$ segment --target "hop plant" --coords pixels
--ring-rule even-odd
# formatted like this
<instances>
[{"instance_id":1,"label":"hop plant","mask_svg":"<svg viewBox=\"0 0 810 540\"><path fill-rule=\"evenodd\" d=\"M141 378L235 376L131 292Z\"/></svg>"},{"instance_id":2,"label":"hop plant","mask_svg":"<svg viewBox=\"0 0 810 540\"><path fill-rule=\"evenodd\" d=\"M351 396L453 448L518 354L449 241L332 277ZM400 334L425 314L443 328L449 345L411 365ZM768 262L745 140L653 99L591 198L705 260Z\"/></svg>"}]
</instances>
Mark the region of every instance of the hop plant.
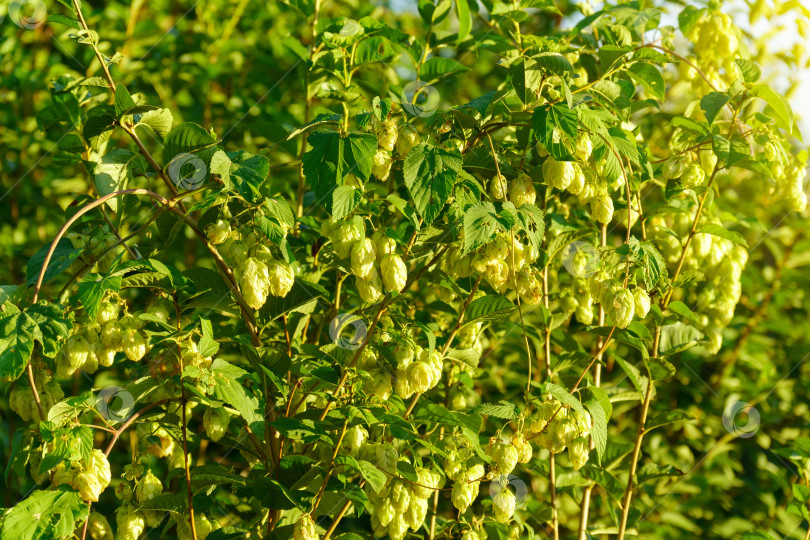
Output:
<instances>
[{"instance_id":1,"label":"hop plant","mask_svg":"<svg viewBox=\"0 0 810 540\"><path fill-rule=\"evenodd\" d=\"M383 291L383 283L376 268L372 268L366 278L356 278L356 283L359 295L364 302L376 302L382 297Z\"/></svg>"},{"instance_id":2,"label":"hop plant","mask_svg":"<svg viewBox=\"0 0 810 540\"><path fill-rule=\"evenodd\" d=\"M399 292L403 290L407 281L407 269L401 258L395 254L390 254L383 256L380 265L383 284L387 290Z\"/></svg>"},{"instance_id":3,"label":"hop plant","mask_svg":"<svg viewBox=\"0 0 810 540\"><path fill-rule=\"evenodd\" d=\"M353 274L357 277L363 279L367 278L374 268L374 264L377 258L376 248L372 239L365 238L356 242L351 249L351 266Z\"/></svg>"},{"instance_id":4,"label":"hop plant","mask_svg":"<svg viewBox=\"0 0 810 540\"><path fill-rule=\"evenodd\" d=\"M208 407L203 416L203 424L207 435L212 441L216 442L220 440L227 431L230 417L229 413L223 407Z\"/></svg>"},{"instance_id":5,"label":"hop plant","mask_svg":"<svg viewBox=\"0 0 810 540\"><path fill-rule=\"evenodd\" d=\"M217 221L212 223L207 227L206 232L207 238L212 244L217 245L224 243L229 237L231 233L230 223L228 221L221 219L217 219Z\"/></svg>"},{"instance_id":6,"label":"hop plant","mask_svg":"<svg viewBox=\"0 0 810 540\"><path fill-rule=\"evenodd\" d=\"M382 149L378 149L375 154L373 161L373 165L372 172L377 179L381 181L385 181L388 179L393 161L390 153Z\"/></svg>"},{"instance_id":7,"label":"hop plant","mask_svg":"<svg viewBox=\"0 0 810 540\"><path fill-rule=\"evenodd\" d=\"M294 540L318 540L319 536L314 522L309 514L302 514L295 523L293 534Z\"/></svg>"},{"instance_id":8,"label":"hop plant","mask_svg":"<svg viewBox=\"0 0 810 540\"><path fill-rule=\"evenodd\" d=\"M140 361L146 354L148 350L148 344L146 339L140 331L131 328L124 331L121 338L123 351L130 360L134 362Z\"/></svg>"},{"instance_id":9,"label":"hop plant","mask_svg":"<svg viewBox=\"0 0 810 540\"><path fill-rule=\"evenodd\" d=\"M152 499L163 492L163 486L161 482L151 471L147 471L143 478L138 483L134 491L137 500L141 505Z\"/></svg>"},{"instance_id":10,"label":"hop plant","mask_svg":"<svg viewBox=\"0 0 810 540\"><path fill-rule=\"evenodd\" d=\"M365 233L362 222L349 221L338 226L332 236L332 240L338 255L341 259L346 259L349 255L354 244L359 240L365 237Z\"/></svg>"},{"instance_id":11,"label":"hop plant","mask_svg":"<svg viewBox=\"0 0 810 540\"><path fill-rule=\"evenodd\" d=\"M646 318L651 306L651 301L649 296L645 290L640 288L633 289L633 294L635 310L635 314L641 319Z\"/></svg>"},{"instance_id":12,"label":"hop plant","mask_svg":"<svg viewBox=\"0 0 810 540\"><path fill-rule=\"evenodd\" d=\"M507 179L501 174L497 174L490 182L490 193L494 199L499 201L504 200L507 194Z\"/></svg>"},{"instance_id":13,"label":"hop plant","mask_svg":"<svg viewBox=\"0 0 810 540\"><path fill-rule=\"evenodd\" d=\"M295 278L295 273L292 266L282 261L273 261L267 264L268 270L268 289L269 294L278 297L285 297L289 293L293 286Z\"/></svg>"},{"instance_id":14,"label":"hop plant","mask_svg":"<svg viewBox=\"0 0 810 540\"><path fill-rule=\"evenodd\" d=\"M239 282L240 289L244 298L248 305L254 309L259 309L264 305L269 291L269 270L266 264L262 261L256 258L247 258L238 271L240 278Z\"/></svg>"},{"instance_id":15,"label":"hop plant","mask_svg":"<svg viewBox=\"0 0 810 540\"><path fill-rule=\"evenodd\" d=\"M603 224L607 224L611 222L613 215L614 208L613 206L613 202L610 196L606 194L599 194L594 197L591 202L591 210L593 215L598 222Z\"/></svg>"},{"instance_id":16,"label":"hop plant","mask_svg":"<svg viewBox=\"0 0 810 540\"><path fill-rule=\"evenodd\" d=\"M575 178L581 171L576 163L567 161L556 161L553 157L549 157L543 162L542 169L543 177L547 184L561 190L566 190Z\"/></svg>"},{"instance_id":17,"label":"hop plant","mask_svg":"<svg viewBox=\"0 0 810 540\"><path fill-rule=\"evenodd\" d=\"M97 512L91 512L88 521L88 525L87 532L93 540L114 540L114 535L112 529L107 519L101 514Z\"/></svg>"},{"instance_id":18,"label":"hop plant","mask_svg":"<svg viewBox=\"0 0 810 540\"><path fill-rule=\"evenodd\" d=\"M491 456L496 466L497 472L503 475L508 475L513 471L519 460L520 455L517 447L510 441L496 440L491 448Z\"/></svg>"},{"instance_id":19,"label":"hop plant","mask_svg":"<svg viewBox=\"0 0 810 540\"><path fill-rule=\"evenodd\" d=\"M118 508L116 512L117 533L121 540L138 540L144 530L146 525L144 517L141 513L136 511L132 505L126 504Z\"/></svg>"},{"instance_id":20,"label":"hop plant","mask_svg":"<svg viewBox=\"0 0 810 540\"><path fill-rule=\"evenodd\" d=\"M410 153L413 147L419 144L419 134L415 127L407 123L403 123L398 126L398 134L396 142L396 150L398 155L405 156Z\"/></svg>"},{"instance_id":21,"label":"hop plant","mask_svg":"<svg viewBox=\"0 0 810 540\"><path fill-rule=\"evenodd\" d=\"M508 188L508 192L509 200L518 208L525 204L534 204L536 197L536 192L531 179L527 174L521 172L514 180L509 183Z\"/></svg>"},{"instance_id":22,"label":"hop plant","mask_svg":"<svg viewBox=\"0 0 810 540\"><path fill-rule=\"evenodd\" d=\"M589 438L581 436L574 439L569 443L568 450L568 455L572 466L575 470L579 470L587 461L589 456Z\"/></svg>"},{"instance_id":23,"label":"hop plant","mask_svg":"<svg viewBox=\"0 0 810 540\"><path fill-rule=\"evenodd\" d=\"M505 486L504 486L499 493L494 496L492 502L496 521L500 523L506 523L512 520L515 511L516 499L515 495Z\"/></svg>"},{"instance_id":24,"label":"hop plant","mask_svg":"<svg viewBox=\"0 0 810 540\"><path fill-rule=\"evenodd\" d=\"M398 130L396 124L393 120L388 119L378 124L377 131L377 137L379 148L383 149L389 152L393 151L398 137Z\"/></svg>"},{"instance_id":25,"label":"hop plant","mask_svg":"<svg viewBox=\"0 0 810 540\"><path fill-rule=\"evenodd\" d=\"M681 181L684 187L691 188L702 185L705 180L705 173L702 167L698 164L691 164L686 168L681 177Z\"/></svg>"},{"instance_id":26,"label":"hop plant","mask_svg":"<svg viewBox=\"0 0 810 540\"><path fill-rule=\"evenodd\" d=\"M622 289L613 294L609 302L606 302L607 312L615 325L619 328L626 328L632 322L635 312L635 299L632 293L626 289Z\"/></svg>"}]
</instances>

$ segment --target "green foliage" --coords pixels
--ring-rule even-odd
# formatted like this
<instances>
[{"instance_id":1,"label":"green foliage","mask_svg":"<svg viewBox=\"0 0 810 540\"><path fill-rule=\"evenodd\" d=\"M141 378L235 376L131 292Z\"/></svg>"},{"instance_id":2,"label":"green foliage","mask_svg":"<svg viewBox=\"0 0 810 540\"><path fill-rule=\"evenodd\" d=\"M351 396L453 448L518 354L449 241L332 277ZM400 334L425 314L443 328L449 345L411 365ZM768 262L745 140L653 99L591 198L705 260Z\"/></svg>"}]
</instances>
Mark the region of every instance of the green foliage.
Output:
<instances>
[{"instance_id":1,"label":"green foliage","mask_svg":"<svg viewBox=\"0 0 810 540\"><path fill-rule=\"evenodd\" d=\"M16 4L0 22L0 186L0 380L0 436L6 498L0 539L125 538L464 538L805 538L810 527L810 443L806 415L810 245L804 180L809 155L778 69L807 70L802 48L777 54L736 26L717 1L705 7L672 2L600 4L520 1L421 0L414 5L292 0L272 3L106 2L104 8L59 0L39 20ZM777 7L755 1L747 11L751 21L788 22L806 35L810 12L793 1Z\"/></svg>"}]
</instances>

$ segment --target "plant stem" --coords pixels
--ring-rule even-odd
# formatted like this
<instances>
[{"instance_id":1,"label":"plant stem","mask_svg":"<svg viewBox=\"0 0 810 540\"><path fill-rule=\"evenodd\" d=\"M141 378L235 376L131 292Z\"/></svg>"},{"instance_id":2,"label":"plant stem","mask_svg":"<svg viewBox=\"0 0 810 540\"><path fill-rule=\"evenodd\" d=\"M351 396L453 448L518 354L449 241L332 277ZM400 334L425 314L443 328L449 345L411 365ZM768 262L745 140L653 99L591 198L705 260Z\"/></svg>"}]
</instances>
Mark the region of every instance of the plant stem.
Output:
<instances>
[{"instance_id":1,"label":"plant stem","mask_svg":"<svg viewBox=\"0 0 810 540\"><path fill-rule=\"evenodd\" d=\"M555 455L550 452L549 461L549 485L550 501L552 516L552 531L554 540L559 540L559 529L556 486L556 476ZM544 355L546 380L550 382L552 377L551 362L550 336L551 330L550 325L546 324L544 330ZM549 307L548 284L548 264L546 264L542 272L543 290L543 305L548 312Z\"/></svg>"},{"instance_id":2,"label":"plant stem","mask_svg":"<svg viewBox=\"0 0 810 540\"><path fill-rule=\"evenodd\" d=\"M591 497L596 484L592 483L584 489L582 501L580 507L580 519L578 536L579 540L586 540ZM610 338L610 334L605 340L600 336L597 340L596 348L597 350L593 378L595 387L600 387L601 381L601 365L605 344ZM600 247L606 248L607 224L602 224L600 232ZM598 327L604 326L605 313L603 305L600 302L598 313ZM595 446L593 437L591 437L590 444L591 451ZM581 380L581 378L574 387L576 388Z\"/></svg>"},{"instance_id":3,"label":"plant stem","mask_svg":"<svg viewBox=\"0 0 810 540\"><path fill-rule=\"evenodd\" d=\"M651 400L653 383L651 377L648 382L639 417L639 425L631 459L627 487L624 496L618 534L618 540L623 540L625 535L632 497L635 473L645 430L645 426ZM665 310L671 300L675 285L682 270L686 255L692 240L696 233L699 220L714 181L720 169L719 160L715 165L703 195L700 199L696 213L680 255L676 270L672 279L672 286L662 300L661 309ZM653 343L652 357L657 359L661 333L661 326L656 326Z\"/></svg>"},{"instance_id":4,"label":"plant stem","mask_svg":"<svg viewBox=\"0 0 810 540\"><path fill-rule=\"evenodd\" d=\"M190 475L188 446L187 443L187 418L186 407L187 399L184 386L183 375L184 367L180 342L178 339L177 346L178 362L180 381L181 398L182 434L184 465L184 469L189 509L189 521L191 529L192 540L197 540L195 520L195 512L193 502L193 494ZM179 307L176 293L172 292L172 297L175 309L176 323L178 334L181 330L181 311Z\"/></svg>"}]
</instances>

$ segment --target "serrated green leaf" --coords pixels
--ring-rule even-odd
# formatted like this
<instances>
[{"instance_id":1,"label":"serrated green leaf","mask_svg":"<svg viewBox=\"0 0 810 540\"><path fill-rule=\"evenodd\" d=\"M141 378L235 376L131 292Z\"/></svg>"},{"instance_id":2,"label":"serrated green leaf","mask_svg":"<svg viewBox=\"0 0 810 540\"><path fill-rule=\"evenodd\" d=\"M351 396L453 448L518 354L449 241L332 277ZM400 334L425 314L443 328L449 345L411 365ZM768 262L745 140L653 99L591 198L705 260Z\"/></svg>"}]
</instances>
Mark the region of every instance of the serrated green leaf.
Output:
<instances>
[{"instance_id":1,"label":"serrated green leaf","mask_svg":"<svg viewBox=\"0 0 810 540\"><path fill-rule=\"evenodd\" d=\"M663 357L691 348L703 339L703 334L695 328L679 322L672 324L661 326L661 335L659 345L659 354Z\"/></svg>"},{"instance_id":2,"label":"serrated green leaf","mask_svg":"<svg viewBox=\"0 0 810 540\"><path fill-rule=\"evenodd\" d=\"M498 217L497 212L493 204L487 201L477 203L468 209L464 215L462 250L464 254L468 253L486 244L493 239L496 233L500 228L498 222Z\"/></svg>"},{"instance_id":3,"label":"serrated green leaf","mask_svg":"<svg viewBox=\"0 0 810 540\"><path fill-rule=\"evenodd\" d=\"M492 416L501 419L508 420L512 420L518 417L519 413L519 409L514 403L510 403L506 401L500 401L496 403L486 403L480 404L472 408L470 412L471 412L485 416Z\"/></svg>"},{"instance_id":4,"label":"serrated green leaf","mask_svg":"<svg viewBox=\"0 0 810 540\"><path fill-rule=\"evenodd\" d=\"M5 516L0 539L5 540L50 540L70 537L80 522L87 518L89 513L89 505L82 500L78 492L68 490L64 485L53 491L36 491L27 498L14 506L9 513Z\"/></svg>"},{"instance_id":5,"label":"serrated green leaf","mask_svg":"<svg viewBox=\"0 0 810 540\"><path fill-rule=\"evenodd\" d=\"M505 297L496 295L486 295L472 301L467 307L465 311L465 324L469 324L475 322L504 319L510 316L517 307L512 301Z\"/></svg>"},{"instance_id":6,"label":"serrated green leaf","mask_svg":"<svg viewBox=\"0 0 810 540\"><path fill-rule=\"evenodd\" d=\"M629 75L637 82L641 84L653 97L659 100L663 100L666 88L666 85L663 76L658 68L652 64L644 62L639 62L631 65L628 71Z\"/></svg>"},{"instance_id":7,"label":"serrated green leaf","mask_svg":"<svg viewBox=\"0 0 810 540\"><path fill-rule=\"evenodd\" d=\"M78 297L90 318L94 319L99 309L106 292L111 290L117 293L120 289L122 281L122 275L111 275L103 276L96 274L90 274L78 285Z\"/></svg>"},{"instance_id":8,"label":"serrated green leaf","mask_svg":"<svg viewBox=\"0 0 810 540\"><path fill-rule=\"evenodd\" d=\"M453 152L426 143L422 143L413 148L406 158L403 167L404 180L417 211L426 224L431 224L444 207L452 192L453 187L462 165L462 158L457 152Z\"/></svg>"},{"instance_id":9,"label":"serrated green leaf","mask_svg":"<svg viewBox=\"0 0 810 540\"><path fill-rule=\"evenodd\" d=\"M335 220L340 220L352 213L359 204L362 199L362 192L351 186L346 185L335 188L332 194L332 218Z\"/></svg>"}]
</instances>

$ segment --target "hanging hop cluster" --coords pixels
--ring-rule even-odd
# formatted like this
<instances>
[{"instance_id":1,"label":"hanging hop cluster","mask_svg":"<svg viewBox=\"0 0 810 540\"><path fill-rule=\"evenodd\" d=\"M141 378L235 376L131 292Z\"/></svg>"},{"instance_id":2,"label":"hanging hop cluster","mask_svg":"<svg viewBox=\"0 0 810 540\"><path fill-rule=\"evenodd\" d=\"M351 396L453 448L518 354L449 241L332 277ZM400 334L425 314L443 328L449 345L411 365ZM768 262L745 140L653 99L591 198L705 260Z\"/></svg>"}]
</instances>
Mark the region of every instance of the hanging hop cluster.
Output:
<instances>
[{"instance_id":1,"label":"hanging hop cluster","mask_svg":"<svg viewBox=\"0 0 810 540\"><path fill-rule=\"evenodd\" d=\"M567 446L569 459L573 468L578 471L587 461L589 457L589 436L591 428L591 418L587 413L583 414L555 400L551 400L541 403L531 420L528 427L539 446L553 453L561 453Z\"/></svg>"},{"instance_id":2,"label":"hanging hop cluster","mask_svg":"<svg viewBox=\"0 0 810 540\"><path fill-rule=\"evenodd\" d=\"M106 489L111 480L110 466L104 453L94 448L87 459L69 462L67 465L63 462L56 466L53 472L53 482L54 486L66 484L79 492L83 500L90 502L97 502L101 493Z\"/></svg>"},{"instance_id":3,"label":"hanging hop cluster","mask_svg":"<svg viewBox=\"0 0 810 540\"><path fill-rule=\"evenodd\" d=\"M427 468L416 467L417 479L415 483L392 477L379 492L375 492L371 487L366 487L365 491L372 505L372 527L376 536L383 536L387 533L392 540L401 540L406 536L409 530L417 531L425 523L429 502L435 491L443 486L444 480L440 473Z\"/></svg>"}]
</instances>

